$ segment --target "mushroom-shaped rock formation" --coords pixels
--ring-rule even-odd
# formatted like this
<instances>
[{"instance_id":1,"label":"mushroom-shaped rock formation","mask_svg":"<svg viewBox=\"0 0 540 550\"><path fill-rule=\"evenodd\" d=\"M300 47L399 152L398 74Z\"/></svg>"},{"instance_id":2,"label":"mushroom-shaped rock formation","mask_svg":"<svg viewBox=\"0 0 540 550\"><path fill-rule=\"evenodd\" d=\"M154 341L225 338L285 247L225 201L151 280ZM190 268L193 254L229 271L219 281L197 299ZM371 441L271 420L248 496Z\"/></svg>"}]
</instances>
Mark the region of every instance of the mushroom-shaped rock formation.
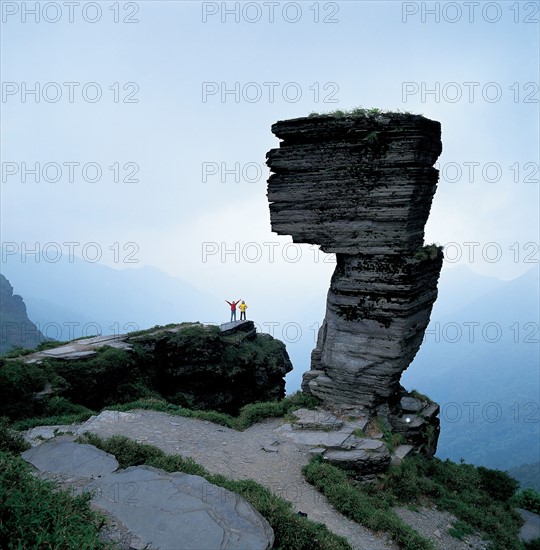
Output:
<instances>
[{"instance_id":1,"label":"mushroom-shaped rock formation","mask_svg":"<svg viewBox=\"0 0 540 550\"><path fill-rule=\"evenodd\" d=\"M320 397L327 408L366 417L381 416L398 432L409 436L429 454L435 451L438 429L438 406L420 399L414 416L402 406L402 399L411 399L398 382L420 347L437 293L437 283L443 260L442 250L435 246L423 246L424 231L438 179L438 172L433 166L442 150L440 123L418 115L366 111L357 116L319 115L276 122L271 131L281 140L280 147L267 152L267 163L271 170L268 186L272 230L279 234L292 236L294 242L318 244L323 251L336 254L337 264L328 293L326 314L311 361L311 370L303 375L302 391ZM429 442L424 428L430 425Z\"/></svg>"}]
</instances>

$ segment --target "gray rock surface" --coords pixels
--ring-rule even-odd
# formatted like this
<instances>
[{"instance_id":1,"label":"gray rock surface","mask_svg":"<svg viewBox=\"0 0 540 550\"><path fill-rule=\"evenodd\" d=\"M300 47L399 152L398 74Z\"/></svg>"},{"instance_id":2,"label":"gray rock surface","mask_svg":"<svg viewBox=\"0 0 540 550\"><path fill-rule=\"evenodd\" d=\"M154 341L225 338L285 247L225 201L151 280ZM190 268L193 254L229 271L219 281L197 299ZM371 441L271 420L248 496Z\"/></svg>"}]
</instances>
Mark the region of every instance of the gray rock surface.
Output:
<instances>
[{"instance_id":1,"label":"gray rock surface","mask_svg":"<svg viewBox=\"0 0 540 550\"><path fill-rule=\"evenodd\" d=\"M169 473L146 466L137 466L117 471L118 463L113 456L90 445L66 441L48 441L23 453L22 457L37 468L43 474L59 474L69 478L76 488L75 492L88 491L93 493L92 504L102 510L129 531L133 542L130 548L143 548L148 547L165 550L195 549L272 549L274 539L273 530L265 519L239 495L210 483L201 477L177 472ZM93 421L92 428L103 428L107 423Z\"/></svg>"},{"instance_id":2,"label":"gray rock surface","mask_svg":"<svg viewBox=\"0 0 540 550\"><path fill-rule=\"evenodd\" d=\"M91 478L105 475L117 470L119 465L114 456L104 452L91 445L85 444L79 444L67 441L49 441L22 453L23 458L42 472L59 473L70 476Z\"/></svg>"},{"instance_id":3,"label":"gray rock surface","mask_svg":"<svg viewBox=\"0 0 540 550\"><path fill-rule=\"evenodd\" d=\"M27 355L20 358L23 361L29 363L41 363L43 359L48 358L72 360L87 358L97 354L96 350L104 346L108 346L119 349L129 350L133 347L126 341L128 334L120 334L118 335L103 335L75 340L67 344L58 347Z\"/></svg>"},{"instance_id":4,"label":"gray rock surface","mask_svg":"<svg viewBox=\"0 0 540 550\"><path fill-rule=\"evenodd\" d=\"M540 515L531 512L523 509L516 509L521 516L524 522L520 530L519 536L522 541L530 541L536 539L540 539Z\"/></svg>"},{"instance_id":5,"label":"gray rock surface","mask_svg":"<svg viewBox=\"0 0 540 550\"><path fill-rule=\"evenodd\" d=\"M320 245L322 250L336 254L336 266L328 292L326 313L311 360L311 370L304 374L302 391L320 397L326 406L356 415L381 416L388 422L402 416L400 401L403 391L399 383L402 374L412 361L420 347L437 293L437 283L443 260L442 251L436 247L423 248L424 230L437 184L438 172L433 166L442 150L439 123L418 115L387 113L362 116L316 116L280 121L272 126L272 132L281 140L280 147L267 152L267 163L272 172L268 182L268 196L272 229L279 234L292 236L294 242ZM405 399L405 406L420 410L426 405ZM437 419L434 438L430 440L429 452L435 448L438 431ZM429 421L422 417L413 429L425 427Z\"/></svg>"},{"instance_id":6,"label":"gray rock surface","mask_svg":"<svg viewBox=\"0 0 540 550\"><path fill-rule=\"evenodd\" d=\"M343 422L330 412L318 409L313 410L305 409L299 409L292 412L296 419L292 426L293 429L331 430L338 430L342 427Z\"/></svg>"},{"instance_id":7,"label":"gray rock surface","mask_svg":"<svg viewBox=\"0 0 540 550\"><path fill-rule=\"evenodd\" d=\"M95 492L94 502L98 507L106 510L122 521L130 531L154 548L166 550L187 549L199 550L216 549L272 549L274 537L272 529L266 520L239 495L212 484L201 477L177 472L169 473L147 466L135 466L103 477L91 485Z\"/></svg>"}]
</instances>

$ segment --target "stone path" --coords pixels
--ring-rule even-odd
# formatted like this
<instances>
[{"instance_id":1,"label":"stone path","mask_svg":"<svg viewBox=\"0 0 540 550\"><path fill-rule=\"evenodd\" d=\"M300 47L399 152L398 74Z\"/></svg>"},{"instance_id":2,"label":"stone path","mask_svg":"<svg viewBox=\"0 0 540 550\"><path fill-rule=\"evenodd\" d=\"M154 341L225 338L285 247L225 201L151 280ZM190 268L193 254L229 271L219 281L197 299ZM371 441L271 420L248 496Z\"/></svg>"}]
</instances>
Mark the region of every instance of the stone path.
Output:
<instances>
[{"instance_id":1,"label":"stone path","mask_svg":"<svg viewBox=\"0 0 540 550\"><path fill-rule=\"evenodd\" d=\"M280 427L284 421L280 419L269 419L240 432L206 421L175 416L155 411L138 410L128 413L105 411L81 425L69 428L75 435L89 431L106 438L115 435L123 435L142 443L152 444L168 453L190 457L213 473L218 473L234 479L253 479L292 503L295 510L306 513L309 519L325 524L331 531L346 538L355 549L372 550L395 550L399 548L385 535L375 534L337 512L320 493L304 480L300 469L310 458L309 448L289 438ZM483 550L487 545L478 537L470 537L463 542L448 536L447 529L456 519L449 513L421 507L418 513L404 508L395 509L403 519L422 534L433 541L437 549L445 550ZM26 438L48 438L54 435L54 427L39 427L27 432ZM62 432L67 427L59 427Z\"/></svg>"}]
</instances>

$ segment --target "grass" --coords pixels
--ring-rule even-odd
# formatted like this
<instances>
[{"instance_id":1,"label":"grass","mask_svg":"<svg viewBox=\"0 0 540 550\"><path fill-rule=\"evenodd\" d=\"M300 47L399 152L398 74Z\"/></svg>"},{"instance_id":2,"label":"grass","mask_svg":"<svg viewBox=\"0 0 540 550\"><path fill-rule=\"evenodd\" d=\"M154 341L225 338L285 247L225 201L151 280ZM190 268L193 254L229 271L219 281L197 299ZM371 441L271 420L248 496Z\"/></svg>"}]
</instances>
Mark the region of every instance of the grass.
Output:
<instances>
[{"instance_id":1,"label":"grass","mask_svg":"<svg viewBox=\"0 0 540 550\"><path fill-rule=\"evenodd\" d=\"M385 443L391 454L394 450L405 442L405 439L403 435L398 433L393 433L385 421L381 417L377 416L374 419L374 423L377 428L383 435L382 439Z\"/></svg>"},{"instance_id":2,"label":"grass","mask_svg":"<svg viewBox=\"0 0 540 550\"><path fill-rule=\"evenodd\" d=\"M275 536L274 548L286 550L350 550L350 546L346 540L330 532L324 525L316 523L295 513L290 503L254 481L248 480L231 480L221 475L211 474L193 460L176 455L168 455L156 447L135 442L123 436L114 436L105 440L94 434L86 433L79 441L91 444L115 456L122 468L145 464L170 472L183 472L204 477L209 482L239 494L264 516L273 528Z\"/></svg>"},{"instance_id":3,"label":"grass","mask_svg":"<svg viewBox=\"0 0 540 550\"><path fill-rule=\"evenodd\" d=\"M104 518L90 508L89 502L91 497L87 494L75 497L66 491L59 490L51 483L37 478L31 474L30 467L20 458L10 452L0 451L0 548L7 549L44 548L58 549L79 548L86 550L112 548L100 541L99 534L104 525Z\"/></svg>"},{"instance_id":4,"label":"grass","mask_svg":"<svg viewBox=\"0 0 540 550\"><path fill-rule=\"evenodd\" d=\"M24 431L39 426L61 425L65 425L81 423L87 420L91 416L97 413L90 411L87 412L52 416L19 420L12 424L13 429L19 431Z\"/></svg>"},{"instance_id":5,"label":"grass","mask_svg":"<svg viewBox=\"0 0 540 550\"><path fill-rule=\"evenodd\" d=\"M165 400L153 399L147 399L139 400L129 403L107 407L108 410L128 411L135 409L155 410L173 415L201 419L241 431L267 418L280 417L285 417L293 410L300 408L314 408L320 403L318 399L306 395L300 391L279 401L252 403L241 408L238 417L216 411L196 410L169 403Z\"/></svg>"},{"instance_id":6,"label":"grass","mask_svg":"<svg viewBox=\"0 0 540 550\"><path fill-rule=\"evenodd\" d=\"M421 456L407 457L401 465L390 468L377 485L376 489L390 494L400 503L419 503L427 500L434 503L438 508L446 510L455 515L460 522L454 526L454 536L464 536L466 524L470 529L481 532L485 538L491 541L492 548L498 550L517 550L521 548L517 538L521 521L513 508L511 500L518 483L503 472L463 463L459 464L434 458L429 459Z\"/></svg>"},{"instance_id":7,"label":"grass","mask_svg":"<svg viewBox=\"0 0 540 550\"><path fill-rule=\"evenodd\" d=\"M540 495L535 492L523 497L521 493L513 497L518 483L502 471L418 456L406 457L399 466L393 466L374 483L360 484L349 478L346 473L315 456L303 470L305 478L325 495L334 506L345 515L371 529L386 531L404 549L432 548L425 539L409 531L390 509L396 504L405 505L411 509L430 503L455 515L457 520L449 530L449 534L459 539L478 531L490 544L489 548L493 550L521 550L525 548L539 548L540 539L526 546L518 540L518 536L521 520L513 507L526 501L528 506L535 509L540 500Z\"/></svg>"},{"instance_id":8,"label":"grass","mask_svg":"<svg viewBox=\"0 0 540 550\"><path fill-rule=\"evenodd\" d=\"M322 457L313 457L309 463L303 468L303 473L307 481L316 487L329 501L336 509L346 516L372 530L387 532L396 543L404 550L434 550L432 543L423 537L401 519L391 508L394 501L388 493L373 494L360 490L348 477L346 473L338 468L323 462Z\"/></svg>"},{"instance_id":9,"label":"grass","mask_svg":"<svg viewBox=\"0 0 540 550\"><path fill-rule=\"evenodd\" d=\"M474 529L472 528L466 523L460 520L457 520L448 531L449 534L455 538L462 540L468 535L474 533Z\"/></svg>"},{"instance_id":10,"label":"grass","mask_svg":"<svg viewBox=\"0 0 540 550\"><path fill-rule=\"evenodd\" d=\"M318 399L306 395L301 392L297 392L278 401L254 403L244 406L237 417L222 412L191 409L170 403L163 399L150 398L137 400L129 403L107 406L106 409L124 412L137 409L152 410L178 416L201 419L241 431L267 418L278 417L287 418L293 410L300 408L313 408L320 404ZM13 422L12 428L19 431L24 431L38 426L57 425L81 424L97 412L75 405L80 408L80 412L23 419ZM65 405L66 410L71 410L69 406Z\"/></svg>"},{"instance_id":11,"label":"grass","mask_svg":"<svg viewBox=\"0 0 540 550\"><path fill-rule=\"evenodd\" d=\"M434 244L430 244L419 248L415 253L415 258L421 261L434 260L438 259L441 255L443 250L443 246L438 245ZM417 395L422 395L421 393Z\"/></svg>"},{"instance_id":12,"label":"grass","mask_svg":"<svg viewBox=\"0 0 540 550\"><path fill-rule=\"evenodd\" d=\"M367 117L373 117L379 115L406 114L413 114L408 111L400 111L398 108L396 111L384 110L377 108L366 108L358 107L347 110L337 110L326 113L311 112L308 117L328 116L332 116L337 118L350 117L356 117L360 118Z\"/></svg>"}]
</instances>

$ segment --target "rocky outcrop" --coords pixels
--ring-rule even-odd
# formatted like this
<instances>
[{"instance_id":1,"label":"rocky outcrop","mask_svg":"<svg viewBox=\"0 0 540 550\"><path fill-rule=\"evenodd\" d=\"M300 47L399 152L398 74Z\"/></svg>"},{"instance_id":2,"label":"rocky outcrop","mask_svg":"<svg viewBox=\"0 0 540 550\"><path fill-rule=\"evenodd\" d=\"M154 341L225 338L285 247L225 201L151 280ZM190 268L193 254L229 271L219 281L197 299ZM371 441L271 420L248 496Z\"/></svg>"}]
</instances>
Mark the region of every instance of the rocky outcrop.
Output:
<instances>
[{"instance_id":1,"label":"rocky outcrop","mask_svg":"<svg viewBox=\"0 0 540 550\"><path fill-rule=\"evenodd\" d=\"M438 171L432 167L441 151L440 124L418 115L368 112L360 116L316 116L277 122L272 127L273 133L282 140L279 148L267 152L267 163L273 173L267 182L272 229L279 234L291 235L294 242L319 244L323 251L336 254L337 264L328 293L326 314L311 361L311 370L304 374L302 390L321 398L327 408L367 418L378 415L388 426L406 435L413 424L401 418L408 415L400 402L406 395L398 382L418 351L437 295L437 283L443 259L441 250L436 246L423 247L424 230L438 178ZM425 401L426 416L416 415L414 432L424 430L432 421L436 425L430 431L432 441L438 433L436 415Z\"/></svg>"},{"instance_id":2,"label":"rocky outcrop","mask_svg":"<svg viewBox=\"0 0 540 550\"><path fill-rule=\"evenodd\" d=\"M99 410L107 405L151 397L164 399L177 405L235 413L244 405L255 402L276 400L285 397L285 375L293 369L284 344L267 334L258 334L253 321L239 321L220 326L186 323L161 327L129 334L101 336L73 341L61 346L21 357L21 361L34 364L47 363L55 376L42 406L47 406L47 399L60 397L93 410Z\"/></svg>"},{"instance_id":3,"label":"rocky outcrop","mask_svg":"<svg viewBox=\"0 0 540 550\"><path fill-rule=\"evenodd\" d=\"M28 317L26 307L22 297L13 293L13 287L5 276L0 273L0 355L14 348L19 347L29 349L35 348L41 342L45 339L37 327Z\"/></svg>"}]
</instances>

